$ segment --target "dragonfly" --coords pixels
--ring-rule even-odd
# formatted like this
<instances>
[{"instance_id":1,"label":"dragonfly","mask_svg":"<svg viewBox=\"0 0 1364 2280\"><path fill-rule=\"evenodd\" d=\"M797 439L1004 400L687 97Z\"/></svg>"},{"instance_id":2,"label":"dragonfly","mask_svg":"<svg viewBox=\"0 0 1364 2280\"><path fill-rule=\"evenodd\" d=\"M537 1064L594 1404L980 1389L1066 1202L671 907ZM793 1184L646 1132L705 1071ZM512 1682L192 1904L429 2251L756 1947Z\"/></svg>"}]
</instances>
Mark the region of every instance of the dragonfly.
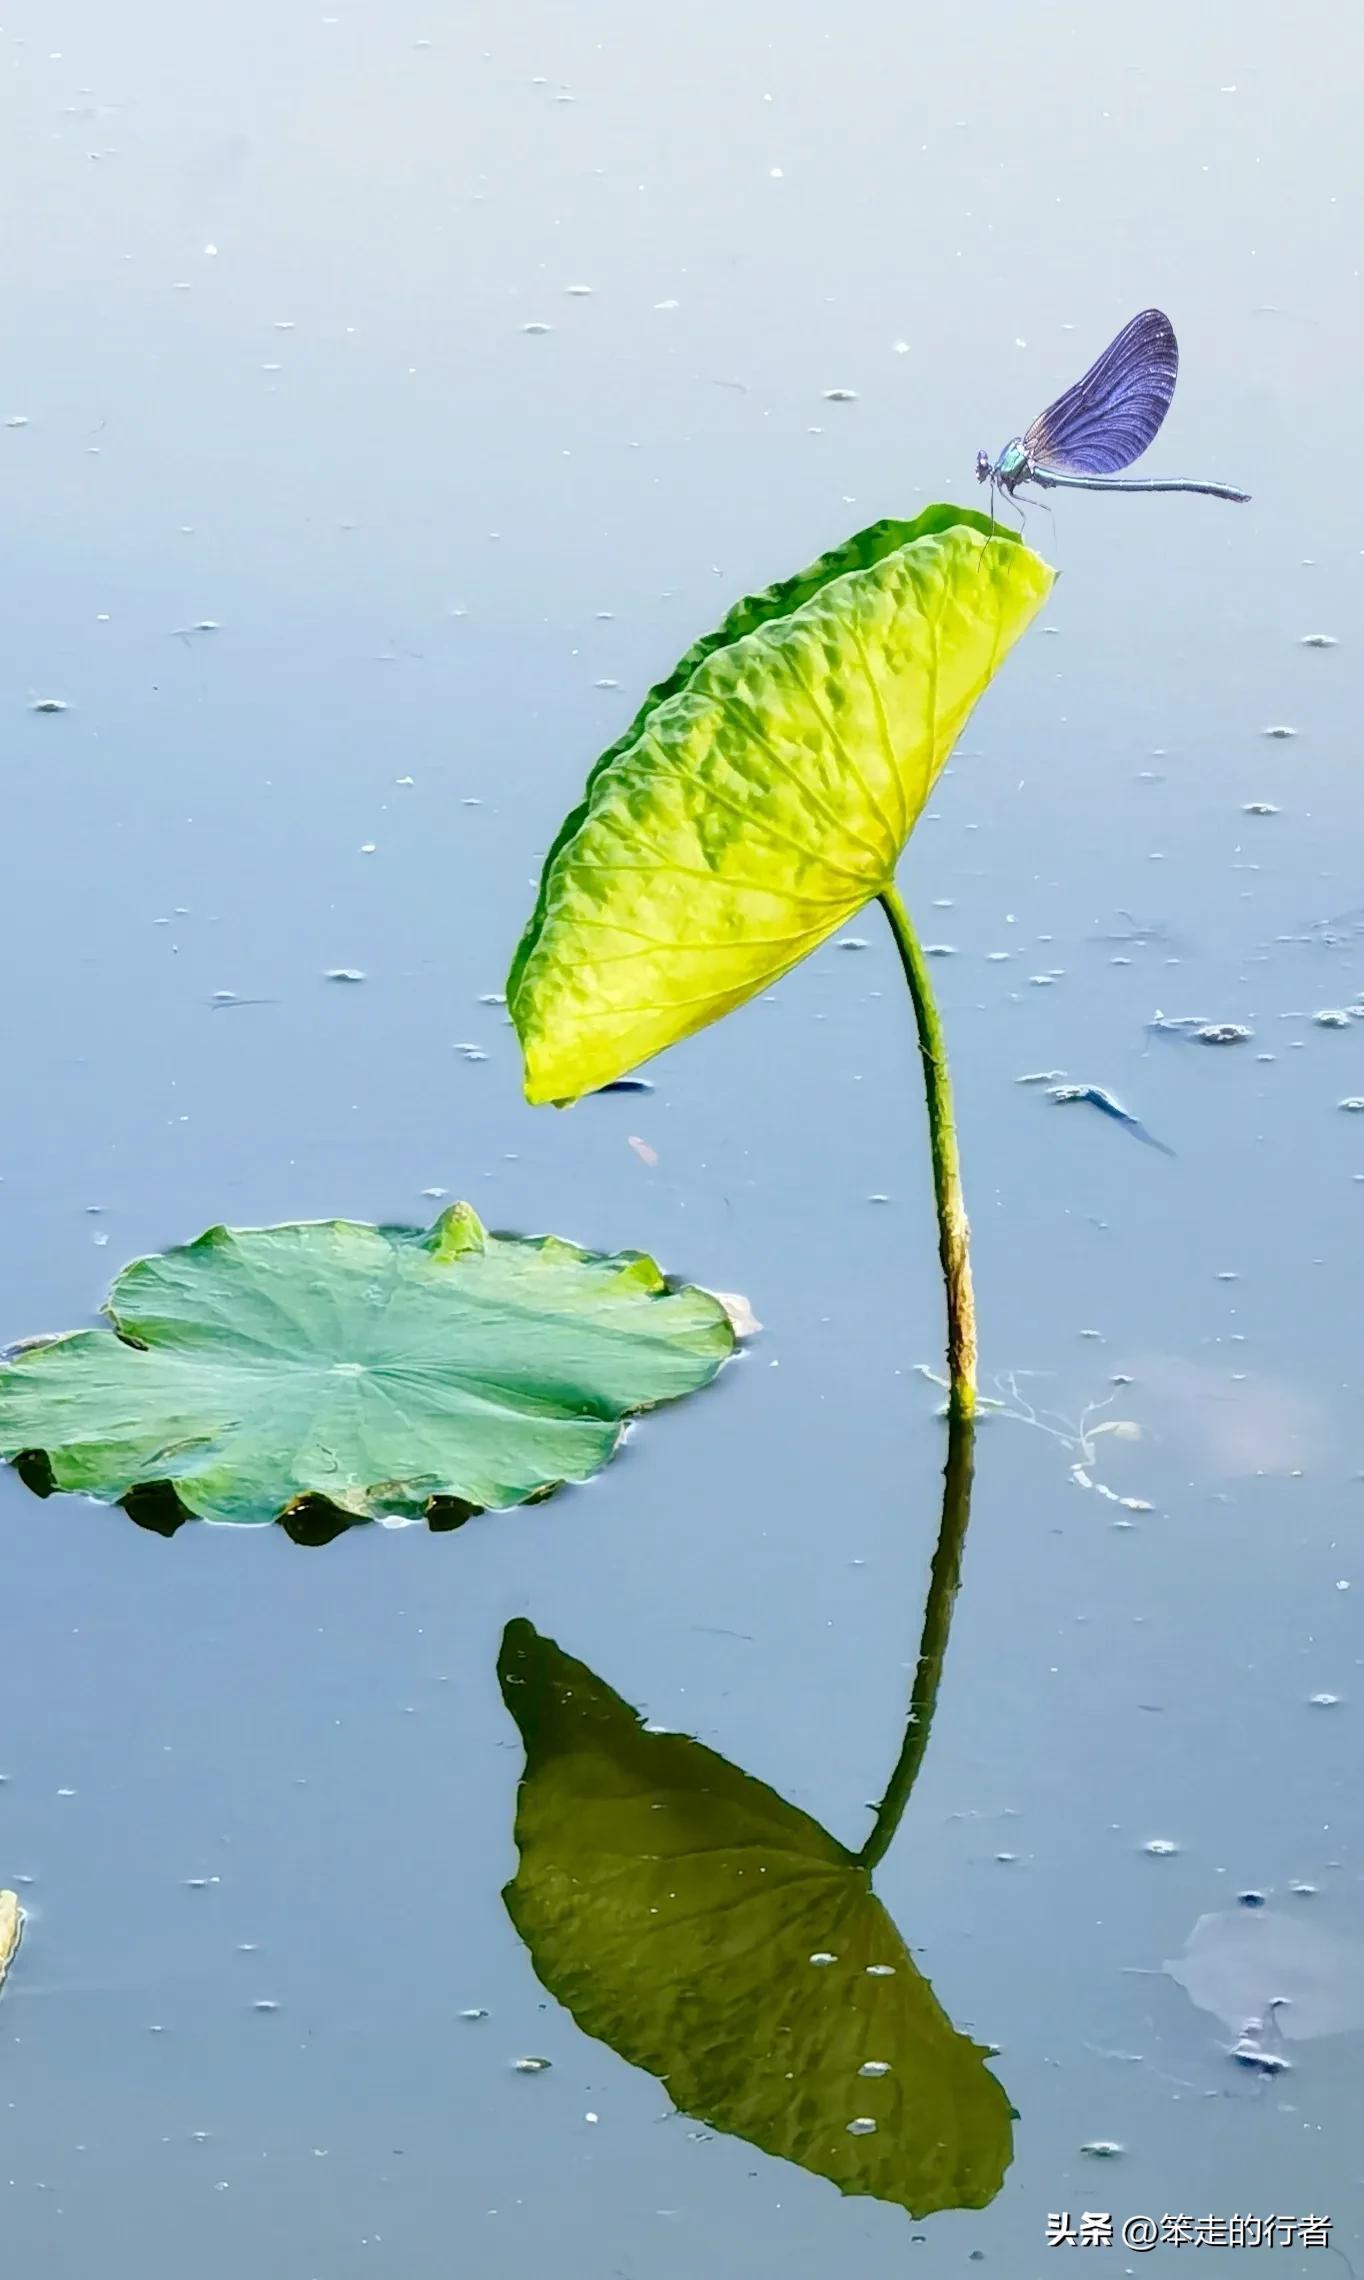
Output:
<instances>
[{"instance_id":1,"label":"dragonfly","mask_svg":"<svg viewBox=\"0 0 1364 2280\"><path fill-rule=\"evenodd\" d=\"M984 449L976 457L977 480L1010 499L1024 482L1040 487L1135 492L1188 492L1244 503L1251 494L1228 485L1190 479L1127 477L1121 473L1145 452L1161 427L1173 397L1178 371L1178 347L1171 321L1161 310L1150 307L1132 318L1079 381L1047 407L1023 434L1010 440L994 461Z\"/></svg>"}]
</instances>

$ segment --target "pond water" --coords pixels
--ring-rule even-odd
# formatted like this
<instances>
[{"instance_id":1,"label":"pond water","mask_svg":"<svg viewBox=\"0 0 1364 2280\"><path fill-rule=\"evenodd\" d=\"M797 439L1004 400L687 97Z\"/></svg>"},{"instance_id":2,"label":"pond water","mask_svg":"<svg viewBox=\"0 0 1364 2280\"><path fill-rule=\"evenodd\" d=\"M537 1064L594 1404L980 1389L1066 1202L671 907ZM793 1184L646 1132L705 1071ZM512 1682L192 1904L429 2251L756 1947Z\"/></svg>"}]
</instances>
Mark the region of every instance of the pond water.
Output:
<instances>
[{"instance_id":1,"label":"pond water","mask_svg":"<svg viewBox=\"0 0 1364 2280\"><path fill-rule=\"evenodd\" d=\"M1200 1919L1258 1893L1353 1955L1364 1935L1359 1307L1364 1023L1316 1024L1364 991L1358 531L1360 24L1323 5L947 11L699 3L666 22L618 0L99 6L14 0L0 38L7 218L0 424L9 1088L0 1159L6 1338L84 1323L120 1264L212 1225L336 1215L418 1223L461 1195L491 1224L652 1251L668 1271L748 1295L765 1329L711 1394L651 1420L592 1487L450 1534L358 1528L326 1548L203 1526L164 1539L109 1511L0 1480L0 1884L19 1891L28 1926L0 2004L0 2226L7 2267L57 2280L500 2276L545 2268L580 2280L1047 2272L1049 2212L1330 2214L1333 2243L1364 2271L1357 2032L1288 2040L1291 2072L1238 2064L1227 2029L1166 1972ZM1027 532L1063 575L970 727L901 871L937 972L956 1079L987 1377L1016 1413L985 1420L960 1594L927 1759L876 1891L947 2019L980 2046L1015 2113L1011 2160L988 2206L914 2218L698 2121L549 1995L503 1907L523 1749L497 1677L504 1625L525 1619L655 1725L689 1734L856 1849L900 1746L938 1517L940 1310L920 1084L891 942L875 909L762 1000L649 1069L653 1092L531 1112L499 993L544 850L595 753L725 605L880 516L975 493L972 472L1150 301L1173 314L1184 378L1150 468L1244 484L1255 503L1064 497ZM1023 1076L1111 1089L1174 1155ZM1251 1030L1227 1047L1150 1026L1158 1013ZM1079 1446L1082 1413L1140 1427ZM1296 2244L1275 2271L1331 2268Z\"/></svg>"}]
</instances>

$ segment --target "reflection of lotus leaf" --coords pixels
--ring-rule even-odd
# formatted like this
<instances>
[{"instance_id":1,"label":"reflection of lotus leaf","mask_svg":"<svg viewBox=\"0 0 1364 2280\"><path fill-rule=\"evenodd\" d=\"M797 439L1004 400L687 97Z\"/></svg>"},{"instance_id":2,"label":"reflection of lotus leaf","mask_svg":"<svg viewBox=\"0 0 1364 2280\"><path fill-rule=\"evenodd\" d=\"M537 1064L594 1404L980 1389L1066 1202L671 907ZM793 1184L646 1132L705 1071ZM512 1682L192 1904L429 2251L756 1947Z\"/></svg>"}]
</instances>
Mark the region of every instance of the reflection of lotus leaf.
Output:
<instances>
[{"instance_id":1,"label":"reflection of lotus leaf","mask_svg":"<svg viewBox=\"0 0 1364 2280\"><path fill-rule=\"evenodd\" d=\"M811 1818L691 1738L650 1731L602 1681L521 1620L508 1626L499 1663L503 1690L527 1749L516 1823L520 1867L504 1898L541 1981L584 2029L663 2082L678 2109L833 2181L842 2191L896 2202L918 2217L946 2207L982 2208L996 2195L1012 2154L1011 2106L977 2046L951 2026L855 1859Z\"/></svg>"},{"instance_id":2,"label":"reflection of lotus leaf","mask_svg":"<svg viewBox=\"0 0 1364 2280\"><path fill-rule=\"evenodd\" d=\"M584 802L566 821L544 867L537 905L512 964L507 997L525 1055L527 1096L534 1102L574 1099L709 1024L771 984L893 882L896 863L973 705L1050 590L1053 572L1028 548L966 509L934 505L910 523L884 521L864 531L796 577L737 604L716 633L697 643L592 771Z\"/></svg>"},{"instance_id":3,"label":"reflection of lotus leaf","mask_svg":"<svg viewBox=\"0 0 1364 2280\"><path fill-rule=\"evenodd\" d=\"M453 1206L425 1233L335 1220L241 1231L217 1227L186 1247L134 1263L119 1276L106 1308L117 1332L87 1331L30 1346L0 1370L0 1457L43 1452L55 1486L114 1502L153 1483L170 1483L184 1507L208 1519L265 1524L305 1499L321 1497L350 1519L417 1518L438 1498L501 1509L596 1471L612 1455L627 1415L707 1384L734 1348L734 1333L721 1302L694 1287L670 1291L652 1260L638 1254L594 1255L557 1239L488 1235L468 1205Z\"/></svg>"},{"instance_id":4,"label":"reflection of lotus leaf","mask_svg":"<svg viewBox=\"0 0 1364 2280\"><path fill-rule=\"evenodd\" d=\"M1274 2030L1287 2040L1301 2040L1364 2028L1364 1947L1281 1911L1243 1907L1200 1916L1189 1936L1183 1956L1164 1966L1199 2008L1221 2019L1231 2033L1240 2034L1250 2022L1272 2018Z\"/></svg>"}]
</instances>

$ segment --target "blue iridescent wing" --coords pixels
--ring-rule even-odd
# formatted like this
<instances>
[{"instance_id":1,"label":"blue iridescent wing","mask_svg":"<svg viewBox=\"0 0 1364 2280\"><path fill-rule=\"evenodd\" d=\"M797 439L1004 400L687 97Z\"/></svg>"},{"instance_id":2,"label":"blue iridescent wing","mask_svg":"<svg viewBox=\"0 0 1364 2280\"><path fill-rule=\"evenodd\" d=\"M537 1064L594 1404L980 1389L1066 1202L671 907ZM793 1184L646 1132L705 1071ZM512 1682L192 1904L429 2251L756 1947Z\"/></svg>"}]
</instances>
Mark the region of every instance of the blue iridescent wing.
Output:
<instances>
[{"instance_id":1,"label":"blue iridescent wing","mask_svg":"<svg viewBox=\"0 0 1364 2280\"><path fill-rule=\"evenodd\" d=\"M1033 463L1075 473L1113 476L1133 463L1151 444L1172 401L1178 370L1178 349L1171 322L1159 309L1145 309L1128 323L1083 377L1036 418L1022 440Z\"/></svg>"}]
</instances>

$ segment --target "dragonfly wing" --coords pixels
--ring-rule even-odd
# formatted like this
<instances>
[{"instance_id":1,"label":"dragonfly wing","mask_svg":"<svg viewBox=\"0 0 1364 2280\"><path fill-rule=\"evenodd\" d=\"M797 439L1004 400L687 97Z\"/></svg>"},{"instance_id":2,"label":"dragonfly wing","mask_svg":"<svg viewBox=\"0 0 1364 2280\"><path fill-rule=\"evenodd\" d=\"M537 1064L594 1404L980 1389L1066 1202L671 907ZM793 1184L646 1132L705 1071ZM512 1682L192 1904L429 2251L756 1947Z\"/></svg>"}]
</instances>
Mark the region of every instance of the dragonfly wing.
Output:
<instances>
[{"instance_id":1,"label":"dragonfly wing","mask_svg":"<svg viewBox=\"0 0 1364 2280\"><path fill-rule=\"evenodd\" d=\"M1122 330L1084 376L1036 418L1022 439L1030 458L1037 465L1075 473L1113 475L1131 465L1151 444L1172 401L1178 370L1178 348L1170 320L1157 308L1138 313Z\"/></svg>"}]
</instances>

